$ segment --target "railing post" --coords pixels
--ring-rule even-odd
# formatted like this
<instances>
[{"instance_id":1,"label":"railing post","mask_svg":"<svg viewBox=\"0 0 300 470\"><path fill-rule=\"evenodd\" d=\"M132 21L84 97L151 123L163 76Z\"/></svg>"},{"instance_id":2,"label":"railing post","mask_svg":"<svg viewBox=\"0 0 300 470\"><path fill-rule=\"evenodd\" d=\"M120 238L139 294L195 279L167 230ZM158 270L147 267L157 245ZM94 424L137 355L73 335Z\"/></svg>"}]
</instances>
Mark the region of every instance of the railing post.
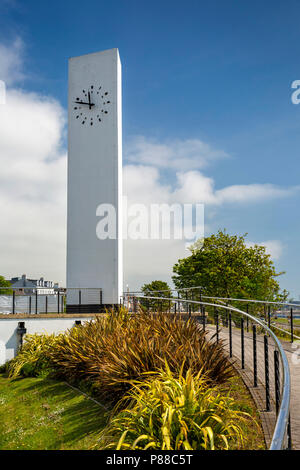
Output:
<instances>
[{"instance_id":1,"label":"railing post","mask_svg":"<svg viewBox=\"0 0 300 470\"><path fill-rule=\"evenodd\" d=\"M15 290L13 290L12 299L12 313L15 314Z\"/></svg>"},{"instance_id":2,"label":"railing post","mask_svg":"<svg viewBox=\"0 0 300 470\"><path fill-rule=\"evenodd\" d=\"M241 365L243 370L245 367L245 359L244 338L244 318L241 318Z\"/></svg>"},{"instance_id":3,"label":"railing post","mask_svg":"<svg viewBox=\"0 0 300 470\"><path fill-rule=\"evenodd\" d=\"M192 299L193 302L194 300L194 292L193 289L191 294L193 295L191 295ZM192 310L194 314L194 304L192 304Z\"/></svg>"},{"instance_id":4,"label":"railing post","mask_svg":"<svg viewBox=\"0 0 300 470\"><path fill-rule=\"evenodd\" d=\"M35 314L39 313L38 312L38 293L36 288L35 297Z\"/></svg>"},{"instance_id":5,"label":"railing post","mask_svg":"<svg viewBox=\"0 0 300 470\"><path fill-rule=\"evenodd\" d=\"M45 312L48 313L48 297L46 294L45 299Z\"/></svg>"},{"instance_id":6,"label":"railing post","mask_svg":"<svg viewBox=\"0 0 300 470\"><path fill-rule=\"evenodd\" d=\"M215 310L215 315L216 331L216 340L218 344L219 341L219 318L218 311L215 306L214 308Z\"/></svg>"},{"instance_id":7,"label":"railing post","mask_svg":"<svg viewBox=\"0 0 300 470\"><path fill-rule=\"evenodd\" d=\"M249 331L249 320L248 316L247 316L246 321L246 327L248 333ZM249 306L247 303L246 307L246 311L248 315L249 312Z\"/></svg>"},{"instance_id":8,"label":"railing post","mask_svg":"<svg viewBox=\"0 0 300 470\"><path fill-rule=\"evenodd\" d=\"M188 318L191 319L191 306L192 305L188 304Z\"/></svg>"},{"instance_id":9,"label":"railing post","mask_svg":"<svg viewBox=\"0 0 300 470\"><path fill-rule=\"evenodd\" d=\"M270 395L269 376L269 364L268 345L268 336L264 334L264 351L265 371L265 383L266 403L266 411L270 411Z\"/></svg>"},{"instance_id":10,"label":"railing post","mask_svg":"<svg viewBox=\"0 0 300 470\"><path fill-rule=\"evenodd\" d=\"M229 351L230 359L232 356L232 318L231 313L230 311L228 316L229 324Z\"/></svg>"},{"instance_id":11,"label":"railing post","mask_svg":"<svg viewBox=\"0 0 300 470\"><path fill-rule=\"evenodd\" d=\"M29 314L31 314L31 310L32 298L30 293L29 298Z\"/></svg>"},{"instance_id":12,"label":"railing post","mask_svg":"<svg viewBox=\"0 0 300 470\"><path fill-rule=\"evenodd\" d=\"M60 313L60 294L58 289L57 294L57 313Z\"/></svg>"},{"instance_id":13,"label":"railing post","mask_svg":"<svg viewBox=\"0 0 300 470\"><path fill-rule=\"evenodd\" d=\"M78 292L79 300L78 298L79 302L79 311L81 314L81 307L82 299L81 290L79 290Z\"/></svg>"},{"instance_id":14,"label":"railing post","mask_svg":"<svg viewBox=\"0 0 300 470\"><path fill-rule=\"evenodd\" d=\"M271 313L270 309L271 311L271 307L269 304L268 306L268 327L271 328Z\"/></svg>"},{"instance_id":15,"label":"railing post","mask_svg":"<svg viewBox=\"0 0 300 470\"><path fill-rule=\"evenodd\" d=\"M256 334L256 325L253 325L253 365L254 383L254 387L257 387L257 353Z\"/></svg>"},{"instance_id":16,"label":"railing post","mask_svg":"<svg viewBox=\"0 0 300 470\"><path fill-rule=\"evenodd\" d=\"M206 322L205 311L205 307L206 306L202 305L202 314L203 328L204 332L206 328Z\"/></svg>"},{"instance_id":17,"label":"railing post","mask_svg":"<svg viewBox=\"0 0 300 470\"><path fill-rule=\"evenodd\" d=\"M275 395L276 411L276 415L278 415L280 404L280 379L279 360L279 352L276 350L274 350L274 362L275 382Z\"/></svg>"},{"instance_id":18,"label":"railing post","mask_svg":"<svg viewBox=\"0 0 300 470\"><path fill-rule=\"evenodd\" d=\"M177 308L177 302L174 302L174 315L176 318L177 312L177 310L176 312Z\"/></svg>"},{"instance_id":19,"label":"railing post","mask_svg":"<svg viewBox=\"0 0 300 470\"><path fill-rule=\"evenodd\" d=\"M290 415L289 415L287 427L287 433L288 443L288 447L287 445L288 450L291 450L292 448L292 443L291 432L291 428Z\"/></svg>"},{"instance_id":20,"label":"railing post","mask_svg":"<svg viewBox=\"0 0 300 470\"><path fill-rule=\"evenodd\" d=\"M293 319L293 308L291 308L290 311L290 316L291 314L290 318L291 334L291 343L293 343L294 337Z\"/></svg>"}]
</instances>

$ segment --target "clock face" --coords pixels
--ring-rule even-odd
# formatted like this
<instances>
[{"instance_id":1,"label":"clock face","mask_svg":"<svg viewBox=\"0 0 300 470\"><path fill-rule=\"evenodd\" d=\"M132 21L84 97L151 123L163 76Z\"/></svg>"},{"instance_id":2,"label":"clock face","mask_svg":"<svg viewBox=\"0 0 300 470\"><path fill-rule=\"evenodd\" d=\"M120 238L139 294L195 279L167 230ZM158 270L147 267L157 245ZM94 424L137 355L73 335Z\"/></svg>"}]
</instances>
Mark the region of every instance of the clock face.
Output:
<instances>
[{"instance_id":1,"label":"clock face","mask_svg":"<svg viewBox=\"0 0 300 470\"><path fill-rule=\"evenodd\" d=\"M82 125L90 125L88 126L100 125L109 113L111 101L110 102L109 92L103 89L103 87L98 85L90 85L89 87L81 90L72 101L72 107L75 118Z\"/></svg>"}]
</instances>

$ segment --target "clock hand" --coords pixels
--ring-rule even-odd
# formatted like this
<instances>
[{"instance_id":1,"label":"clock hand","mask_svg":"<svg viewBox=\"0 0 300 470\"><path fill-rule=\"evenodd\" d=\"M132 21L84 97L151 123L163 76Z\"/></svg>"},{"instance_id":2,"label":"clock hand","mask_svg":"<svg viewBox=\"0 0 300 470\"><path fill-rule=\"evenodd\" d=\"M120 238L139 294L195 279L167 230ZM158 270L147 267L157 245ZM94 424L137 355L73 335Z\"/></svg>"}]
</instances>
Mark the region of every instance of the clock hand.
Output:
<instances>
[{"instance_id":1,"label":"clock hand","mask_svg":"<svg viewBox=\"0 0 300 470\"><path fill-rule=\"evenodd\" d=\"M79 101L74 101L74 103L79 104L83 104L91 106L89 107L96 105L94 103Z\"/></svg>"},{"instance_id":2,"label":"clock hand","mask_svg":"<svg viewBox=\"0 0 300 470\"><path fill-rule=\"evenodd\" d=\"M90 96L90 92L88 92L89 105L89 109L91 109L91 103Z\"/></svg>"}]
</instances>

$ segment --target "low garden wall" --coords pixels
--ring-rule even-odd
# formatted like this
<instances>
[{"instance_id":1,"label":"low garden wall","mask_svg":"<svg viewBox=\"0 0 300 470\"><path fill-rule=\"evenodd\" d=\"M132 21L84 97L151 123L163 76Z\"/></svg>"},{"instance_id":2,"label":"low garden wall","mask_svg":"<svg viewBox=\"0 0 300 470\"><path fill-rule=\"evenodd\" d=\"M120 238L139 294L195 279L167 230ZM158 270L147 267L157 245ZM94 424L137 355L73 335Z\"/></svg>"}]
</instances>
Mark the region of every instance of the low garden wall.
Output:
<instances>
[{"instance_id":1,"label":"low garden wall","mask_svg":"<svg viewBox=\"0 0 300 470\"><path fill-rule=\"evenodd\" d=\"M82 322L90 320L95 316L91 314L89 315L80 314L68 315L59 314L61 315L25 315L15 314L17 315L0 315L0 365L13 358L16 354L20 344L21 335L18 332L19 323L22 322L27 334L42 333L55 333L57 334L65 331L75 326L77 320Z\"/></svg>"}]
</instances>

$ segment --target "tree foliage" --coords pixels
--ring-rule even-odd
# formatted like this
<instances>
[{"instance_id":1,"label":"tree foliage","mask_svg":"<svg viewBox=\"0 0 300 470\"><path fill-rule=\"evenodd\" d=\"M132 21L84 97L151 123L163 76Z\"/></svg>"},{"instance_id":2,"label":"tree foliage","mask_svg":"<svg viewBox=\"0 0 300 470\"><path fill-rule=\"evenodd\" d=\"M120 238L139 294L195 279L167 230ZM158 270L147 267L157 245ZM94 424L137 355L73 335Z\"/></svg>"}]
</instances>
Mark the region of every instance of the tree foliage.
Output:
<instances>
[{"instance_id":1,"label":"tree foliage","mask_svg":"<svg viewBox=\"0 0 300 470\"><path fill-rule=\"evenodd\" d=\"M11 295L12 293L12 289L1 289L1 287L11 287L11 283L4 278L4 277L0 275L0 294L3 295Z\"/></svg>"},{"instance_id":2,"label":"tree foliage","mask_svg":"<svg viewBox=\"0 0 300 470\"><path fill-rule=\"evenodd\" d=\"M264 246L255 245L250 247L246 245L245 240L246 234L242 236L230 235L224 229L196 243L190 247L191 255L178 261L173 268L173 281L177 289L196 286L201 286L203 295L213 296L274 301L285 300L288 294L285 290L280 294L280 286L276 279L282 272L276 273L274 264ZM196 290L193 297L197 296Z\"/></svg>"},{"instance_id":3,"label":"tree foliage","mask_svg":"<svg viewBox=\"0 0 300 470\"><path fill-rule=\"evenodd\" d=\"M172 296L171 290L167 282L156 280L148 284L144 284L141 289L144 295L144 296L155 297L166 297L168 298ZM143 306L153 310L159 311L164 310L168 310L169 306L169 302L165 301L146 299L148 300L142 300L141 302Z\"/></svg>"}]
</instances>

